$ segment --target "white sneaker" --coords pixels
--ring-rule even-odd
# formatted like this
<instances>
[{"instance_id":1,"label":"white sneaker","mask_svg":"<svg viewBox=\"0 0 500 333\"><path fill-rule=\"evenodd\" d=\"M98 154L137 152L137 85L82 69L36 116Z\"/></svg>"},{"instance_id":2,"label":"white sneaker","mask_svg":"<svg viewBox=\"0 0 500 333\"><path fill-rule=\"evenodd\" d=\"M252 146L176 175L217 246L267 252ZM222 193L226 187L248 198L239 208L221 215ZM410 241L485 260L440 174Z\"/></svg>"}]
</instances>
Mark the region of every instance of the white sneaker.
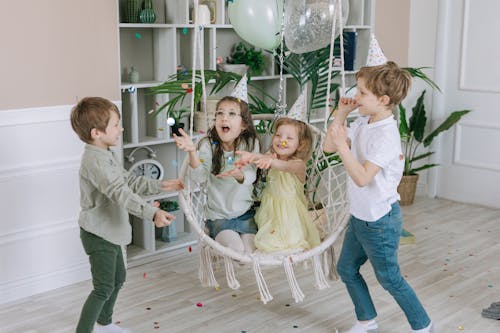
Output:
<instances>
[{"instance_id":1,"label":"white sneaker","mask_svg":"<svg viewBox=\"0 0 500 333\"><path fill-rule=\"evenodd\" d=\"M129 329L125 328L121 328L121 327L113 323L104 326L102 325L96 324L94 328L94 333L134 333Z\"/></svg>"},{"instance_id":2,"label":"white sneaker","mask_svg":"<svg viewBox=\"0 0 500 333\"><path fill-rule=\"evenodd\" d=\"M375 320L373 320L369 322L364 324L360 323L359 321L354 324L349 331L345 332L346 333L377 333L378 331L378 326Z\"/></svg>"}]
</instances>

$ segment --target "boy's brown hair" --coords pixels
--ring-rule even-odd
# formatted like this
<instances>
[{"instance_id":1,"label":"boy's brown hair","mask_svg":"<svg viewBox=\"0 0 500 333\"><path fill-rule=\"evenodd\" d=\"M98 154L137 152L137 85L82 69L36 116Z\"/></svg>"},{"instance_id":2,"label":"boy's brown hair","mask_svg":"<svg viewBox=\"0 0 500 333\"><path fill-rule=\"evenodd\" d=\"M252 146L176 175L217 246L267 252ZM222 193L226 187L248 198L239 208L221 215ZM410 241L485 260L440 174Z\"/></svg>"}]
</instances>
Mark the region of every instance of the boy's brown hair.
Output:
<instances>
[{"instance_id":1,"label":"boy's brown hair","mask_svg":"<svg viewBox=\"0 0 500 333\"><path fill-rule=\"evenodd\" d=\"M95 128L100 131L105 132L107 126L109 121L111 112L115 112L120 117L119 111L115 104L105 98L97 97L86 97L79 101L76 106L72 109L70 118L72 127L81 140L87 143L92 143L91 130Z\"/></svg>"},{"instance_id":2,"label":"boy's brown hair","mask_svg":"<svg viewBox=\"0 0 500 333\"><path fill-rule=\"evenodd\" d=\"M296 127L299 141L299 144L295 153L290 157L293 158L300 159L307 163L312 154L313 146L312 148L313 140L312 132L308 125L301 121L290 118L283 117L275 121L274 128L274 133L273 138L276 133L279 127L285 125L292 125ZM274 152L272 145L271 147L271 151Z\"/></svg>"},{"instance_id":3,"label":"boy's brown hair","mask_svg":"<svg viewBox=\"0 0 500 333\"><path fill-rule=\"evenodd\" d=\"M368 90L378 97L386 95L390 98L389 104L387 106L392 108L400 103L407 95L412 79L408 71L401 68L394 62L389 61L385 64L371 67L362 67L355 75L356 79L362 78L365 80L365 84Z\"/></svg>"}]
</instances>

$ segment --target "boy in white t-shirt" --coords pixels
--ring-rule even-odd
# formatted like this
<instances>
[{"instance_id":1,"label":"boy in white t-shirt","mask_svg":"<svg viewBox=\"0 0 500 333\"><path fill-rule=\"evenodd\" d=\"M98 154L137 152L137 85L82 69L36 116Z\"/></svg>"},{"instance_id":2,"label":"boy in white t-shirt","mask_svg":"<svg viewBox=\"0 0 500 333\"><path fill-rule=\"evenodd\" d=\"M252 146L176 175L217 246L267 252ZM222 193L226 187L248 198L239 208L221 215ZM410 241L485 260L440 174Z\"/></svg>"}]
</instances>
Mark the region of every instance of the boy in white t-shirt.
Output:
<instances>
[{"instance_id":1,"label":"boy in white t-shirt","mask_svg":"<svg viewBox=\"0 0 500 333\"><path fill-rule=\"evenodd\" d=\"M412 288L401 275L397 257L397 253L402 229L402 220L397 189L404 167L404 158L397 123L392 113L392 108L400 103L407 93L411 82L411 77L408 72L400 68L393 62L389 61L385 64L372 67L363 67L356 75L358 90L354 98L341 98L333 121L328 130L324 145L325 152L338 152L349 175L348 190L349 190L351 219L347 229L337 267L338 272L347 289L354 304L358 322L346 333L376 333L378 328L375 318L377 314L366 283L359 271L360 267L369 259L378 281L395 299L405 314L413 332L432 332L434 326ZM350 125L349 131L344 125L347 115L355 109L362 115Z\"/></svg>"}]
</instances>

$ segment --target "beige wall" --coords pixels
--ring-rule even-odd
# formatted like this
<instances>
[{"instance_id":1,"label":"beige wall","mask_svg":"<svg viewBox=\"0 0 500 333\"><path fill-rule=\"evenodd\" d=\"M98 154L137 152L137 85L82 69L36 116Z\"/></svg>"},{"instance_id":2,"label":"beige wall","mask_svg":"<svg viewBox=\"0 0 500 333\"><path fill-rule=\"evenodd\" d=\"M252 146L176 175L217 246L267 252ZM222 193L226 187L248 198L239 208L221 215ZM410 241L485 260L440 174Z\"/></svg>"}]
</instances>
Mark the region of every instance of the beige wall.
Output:
<instances>
[{"instance_id":1,"label":"beige wall","mask_svg":"<svg viewBox=\"0 0 500 333\"><path fill-rule=\"evenodd\" d=\"M24 0L20 1L9 1L0 21L1 40L0 63L1 82L0 87L0 110L72 104L79 98L90 95L98 95L114 100L120 99L119 82L117 15L117 2L113 0Z\"/></svg>"},{"instance_id":2,"label":"beige wall","mask_svg":"<svg viewBox=\"0 0 500 333\"><path fill-rule=\"evenodd\" d=\"M396 62L401 66L408 66L409 35L410 21L410 0L377 0L375 12L375 34L380 45L388 59Z\"/></svg>"}]
</instances>

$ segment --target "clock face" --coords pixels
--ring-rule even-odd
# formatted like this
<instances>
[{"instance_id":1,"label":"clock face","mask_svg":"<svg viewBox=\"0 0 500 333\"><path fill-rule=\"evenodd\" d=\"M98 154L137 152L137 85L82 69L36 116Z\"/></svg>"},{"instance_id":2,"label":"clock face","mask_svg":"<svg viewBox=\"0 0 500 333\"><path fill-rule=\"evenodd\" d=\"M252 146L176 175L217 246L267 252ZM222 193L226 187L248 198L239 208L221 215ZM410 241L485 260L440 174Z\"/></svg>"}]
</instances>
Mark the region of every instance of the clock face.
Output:
<instances>
[{"instance_id":1,"label":"clock face","mask_svg":"<svg viewBox=\"0 0 500 333\"><path fill-rule=\"evenodd\" d=\"M144 176L153 179L163 179L163 168L161 164L155 160L143 160L138 162L131 166L129 170L136 176Z\"/></svg>"}]
</instances>

